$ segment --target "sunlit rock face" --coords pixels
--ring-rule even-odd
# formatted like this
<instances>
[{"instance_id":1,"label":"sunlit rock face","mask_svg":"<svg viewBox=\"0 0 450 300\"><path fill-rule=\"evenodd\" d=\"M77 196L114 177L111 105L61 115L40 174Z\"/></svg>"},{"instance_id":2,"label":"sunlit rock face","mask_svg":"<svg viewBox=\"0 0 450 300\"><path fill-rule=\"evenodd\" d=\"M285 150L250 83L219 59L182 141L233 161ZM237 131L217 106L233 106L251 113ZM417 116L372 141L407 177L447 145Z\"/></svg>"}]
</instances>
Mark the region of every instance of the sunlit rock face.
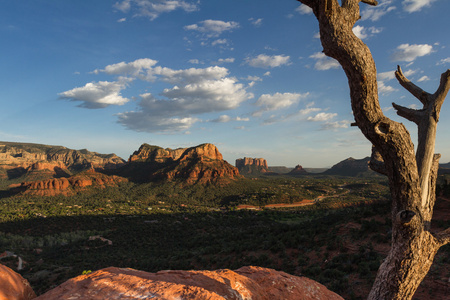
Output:
<instances>
[{"instance_id":1,"label":"sunlit rock face","mask_svg":"<svg viewBox=\"0 0 450 300\"><path fill-rule=\"evenodd\" d=\"M0 265L0 300L27 300L35 298L36 296L29 283L19 274L15 272L11 269L1 264Z\"/></svg>"},{"instance_id":2,"label":"sunlit rock face","mask_svg":"<svg viewBox=\"0 0 450 300\"><path fill-rule=\"evenodd\" d=\"M236 160L235 164L241 174L250 174L265 173L269 172L267 161L263 158L253 158L245 157L243 158L236 159Z\"/></svg>"},{"instance_id":3,"label":"sunlit rock face","mask_svg":"<svg viewBox=\"0 0 450 300\"><path fill-rule=\"evenodd\" d=\"M223 157L215 145L207 143L193 147L173 149L168 148L164 149L160 147L144 144L129 157L128 164L124 169L124 174L132 177L139 174L139 180L144 181L163 180L172 181L176 180L188 184L226 184L237 178L240 178L238 170L227 162L223 160Z\"/></svg>"},{"instance_id":4,"label":"sunlit rock face","mask_svg":"<svg viewBox=\"0 0 450 300\"><path fill-rule=\"evenodd\" d=\"M67 178L63 177L37 181L23 182L18 188L21 192L23 194L38 196L52 196L61 195L70 196L76 193L84 190L89 187L101 188L118 186L120 183L128 181L127 179L119 176L111 175L107 175L90 170L89 170Z\"/></svg>"},{"instance_id":5,"label":"sunlit rock face","mask_svg":"<svg viewBox=\"0 0 450 300\"><path fill-rule=\"evenodd\" d=\"M277 299L292 300L332 300L336 299L343 300L340 296L330 291L322 285L305 277L299 277L271 269L250 266L238 269L234 271L225 269L212 271L183 271L169 270L151 273L129 269L123 269L112 267L100 270L86 275L82 275L69 280L52 290L40 296L35 300L46 300L57 299L64 300L89 299L93 300L114 299L182 299L211 300L240 300L244 299L271 300Z\"/></svg>"}]
</instances>

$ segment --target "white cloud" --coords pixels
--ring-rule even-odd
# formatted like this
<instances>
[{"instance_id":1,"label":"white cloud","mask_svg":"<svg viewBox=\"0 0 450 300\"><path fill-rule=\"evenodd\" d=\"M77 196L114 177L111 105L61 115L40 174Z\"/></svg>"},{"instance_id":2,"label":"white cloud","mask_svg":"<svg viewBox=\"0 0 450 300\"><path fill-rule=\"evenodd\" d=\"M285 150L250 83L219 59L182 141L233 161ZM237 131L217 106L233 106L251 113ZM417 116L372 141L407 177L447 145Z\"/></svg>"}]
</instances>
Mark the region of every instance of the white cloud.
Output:
<instances>
[{"instance_id":1,"label":"white cloud","mask_svg":"<svg viewBox=\"0 0 450 300\"><path fill-rule=\"evenodd\" d=\"M309 6L302 4L300 6L295 9L295 11L296 11L301 14L305 15L306 14L312 14L313 12L313 11Z\"/></svg>"},{"instance_id":2,"label":"white cloud","mask_svg":"<svg viewBox=\"0 0 450 300\"><path fill-rule=\"evenodd\" d=\"M442 59L436 64L439 65L450 63L450 57L446 57L448 58Z\"/></svg>"},{"instance_id":3,"label":"white cloud","mask_svg":"<svg viewBox=\"0 0 450 300\"><path fill-rule=\"evenodd\" d=\"M246 59L246 63L253 67L266 68L271 67L271 68L289 64L290 62L290 56L280 55L276 55L270 56L263 54L261 54L254 58L247 57Z\"/></svg>"},{"instance_id":4,"label":"white cloud","mask_svg":"<svg viewBox=\"0 0 450 300\"><path fill-rule=\"evenodd\" d=\"M212 122L221 123L225 123L231 121L231 117L227 115L222 115L216 119L210 121Z\"/></svg>"},{"instance_id":5,"label":"white cloud","mask_svg":"<svg viewBox=\"0 0 450 300\"><path fill-rule=\"evenodd\" d=\"M237 83L235 79L231 78L222 78L217 80L209 80L199 79L197 82L166 89L160 94L167 99L157 99L150 94L141 95L141 100L139 104L138 111L132 111L119 114L119 123L130 129L138 131L155 132L161 131L167 132L187 130L192 125L200 120L192 116L205 113L214 112L218 112L237 108L242 102L253 97L253 95L247 92L242 84Z\"/></svg>"},{"instance_id":6,"label":"white cloud","mask_svg":"<svg viewBox=\"0 0 450 300\"><path fill-rule=\"evenodd\" d=\"M430 6L432 2L436 1L434 0L403 0L403 2L402 2L404 10L410 13L420 11L422 8Z\"/></svg>"},{"instance_id":7,"label":"white cloud","mask_svg":"<svg viewBox=\"0 0 450 300\"><path fill-rule=\"evenodd\" d=\"M230 116L226 115L222 115L217 118L210 121L210 122L219 123L226 123L232 121L239 121L244 122L249 121L249 118L243 118L239 117L231 118Z\"/></svg>"},{"instance_id":8,"label":"white cloud","mask_svg":"<svg viewBox=\"0 0 450 300\"><path fill-rule=\"evenodd\" d=\"M270 76L271 72L270 74L270 71L268 71L264 73L263 76Z\"/></svg>"},{"instance_id":9,"label":"white cloud","mask_svg":"<svg viewBox=\"0 0 450 300\"><path fill-rule=\"evenodd\" d=\"M149 59L140 59L129 63L123 62L106 66L104 69L95 70L95 74L104 73L110 75L127 75L131 78L120 77L117 82L106 82L89 83L84 87L71 90L60 94L61 98L77 101L83 101L82 107L99 108L114 104L119 105L129 100L120 96L120 91L126 87L127 83L135 79L139 79L143 81L161 81L169 83L174 86L164 89L158 93L162 98L156 99L151 93L142 94L136 110L118 114L118 122L129 129L138 131L167 133L175 131L185 131L197 122L202 121L196 116L201 114L236 109L242 102L254 97L252 93L248 93L244 84L239 83L235 77L228 77L228 69L217 66L202 68L192 68L176 70L156 65L156 61ZM231 58L223 61L231 61Z\"/></svg>"},{"instance_id":10,"label":"white cloud","mask_svg":"<svg viewBox=\"0 0 450 300\"><path fill-rule=\"evenodd\" d=\"M416 58L427 55L431 53L433 49L432 45L424 44L412 44L414 45L406 44L400 44L396 49L396 50L392 56L392 60L395 61L402 61L411 62L415 60Z\"/></svg>"},{"instance_id":11,"label":"white cloud","mask_svg":"<svg viewBox=\"0 0 450 300\"><path fill-rule=\"evenodd\" d=\"M418 79L418 83L419 82L429 81L431 79L429 77L425 75L426 76L422 76L422 77Z\"/></svg>"},{"instance_id":12,"label":"white cloud","mask_svg":"<svg viewBox=\"0 0 450 300\"><path fill-rule=\"evenodd\" d=\"M252 18L250 18L249 21L256 27L260 27L262 24L263 19L261 18L256 19Z\"/></svg>"},{"instance_id":13,"label":"white cloud","mask_svg":"<svg viewBox=\"0 0 450 300\"><path fill-rule=\"evenodd\" d=\"M361 39L365 39L376 34L381 32L382 30L382 29L374 27L365 28L364 26L357 25L352 29L354 34L359 38Z\"/></svg>"},{"instance_id":14,"label":"white cloud","mask_svg":"<svg viewBox=\"0 0 450 300\"><path fill-rule=\"evenodd\" d=\"M229 43L227 39L218 39L214 41L210 44L213 46L220 45L227 45Z\"/></svg>"},{"instance_id":15,"label":"white cloud","mask_svg":"<svg viewBox=\"0 0 450 300\"><path fill-rule=\"evenodd\" d=\"M120 93L127 85L130 79L123 78L118 81L114 82L103 81L87 83L85 86L76 88L60 93L59 95L61 99L67 99L73 101L78 101L83 102L78 106L86 108L104 108L111 105L122 105L128 102L129 99L122 97Z\"/></svg>"},{"instance_id":16,"label":"white cloud","mask_svg":"<svg viewBox=\"0 0 450 300\"><path fill-rule=\"evenodd\" d=\"M336 130L342 128L348 128L350 123L350 122L346 120L341 120L343 121L327 122L321 126L321 130Z\"/></svg>"},{"instance_id":17,"label":"white cloud","mask_svg":"<svg viewBox=\"0 0 450 300\"><path fill-rule=\"evenodd\" d=\"M312 117L308 117L307 120L310 121L315 121L313 122L322 121L328 121L332 119L336 116L337 116L337 113L327 113L321 112Z\"/></svg>"},{"instance_id":18,"label":"white cloud","mask_svg":"<svg viewBox=\"0 0 450 300\"><path fill-rule=\"evenodd\" d=\"M111 75L124 74L135 76L142 73L143 70L147 70L151 68L158 63L158 61L146 58L142 59L138 59L132 62L128 63L122 62L106 66L104 69L97 69L93 71L94 74L98 74L101 72L103 72Z\"/></svg>"},{"instance_id":19,"label":"white cloud","mask_svg":"<svg viewBox=\"0 0 450 300\"><path fill-rule=\"evenodd\" d=\"M378 81L378 92L383 95L388 94L392 92L397 91L397 89L396 89L391 86L386 85L383 81Z\"/></svg>"},{"instance_id":20,"label":"white cloud","mask_svg":"<svg viewBox=\"0 0 450 300\"><path fill-rule=\"evenodd\" d=\"M364 27L359 25L353 27L352 31L358 38L363 39L367 38L367 36L368 36Z\"/></svg>"},{"instance_id":21,"label":"white cloud","mask_svg":"<svg viewBox=\"0 0 450 300\"><path fill-rule=\"evenodd\" d=\"M255 104L262 108L255 113L259 115L261 111L271 111L286 108L291 106L299 102L303 98L308 97L309 93L300 94L298 93L284 93L282 94L278 92L272 95L268 94L264 94L259 97Z\"/></svg>"},{"instance_id":22,"label":"white cloud","mask_svg":"<svg viewBox=\"0 0 450 300\"><path fill-rule=\"evenodd\" d=\"M116 21L119 23L121 23L126 21L126 18L122 18Z\"/></svg>"},{"instance_id":23,"label":"white cloud","mask_svg":"<svg viewBox=\"0 0 450 300\"><path fill-rule=\"evenodd\" d=\"M260 77L256 76L250 76L250 75L245 78L245 79L249 81L262 81L262 79Z\"/></svg>"},{"instance_id":24,"label":"white cloud","mask_svg":"<svg viewBox=\"0 0 450 300\"><path fill-rule=\"evenodd\" d=\"M393 1L394 0L386 0L382 2L381 2L376 6L367 6L361 13L361 19L362 21L366 20L377 21L383 16L388 13L396 9L396 7L391 5Z\"/></svg>"},{"instance_id":25,"label":"white cloud","mask_svg":"<svg viewBox=\"0 0 450 300\"><path fill-rule=\"evenodd\" d=\"M185 26L184 29L187 30L197 31L204 34L208 37L216 37L220 36L223 32L227 31L231 31L234 29L239 28L239 23L232 21L227 22L219 20L209 20L211 19L202 21L197 24L193 24Z\"/></svg>"},{"instance_id":26,"label":"white cloud","mask_svg":"<svg viewBox=\"0 0 450 300\"><path fill-rule=\"evenodd\" d=\"M323 52L317 52L312 55L309 57L316 60L314 67L317 70L327 70L337 68L341 67L340 66L339 62L332 58L326 56Z\"/></svg>"},{"instance_id":27,"label":"white cloud","mask_svg":"<svg viewBox=\"0 0 450 300\"><path fill-rule=\"evenodd\" d=\"M387 81L391 80L395 78L395 72L393 69L392 71L382 72L377 74L377 79L383 81Z\"/></svg>"},{"instance_id":28,"label":"white cloud","mask_svg":"<svg viewBox=\"0 0 450 300\"><path fill-rule=\"evenodd\" d=\"M187 12L192 12L198 10L197 4L184 1L180 0L125 0L114 3L114 7L117 9L125 13L133 11L133 16L138 16L147 17L151 20L156 19L160 14L165 13L171 12L175 10L179 9L183 10Z\"/></svg>"},{"instance_id":29,"label":"white cloud","mask_svg":"<svg viewBox=\"0 0 450 300\"><path fill-rule=\"evenodd\" d=\"M299 115L303 115L303 116L316 112L320 111L323 109L312 107L308 107L304 109L303 109L298 112ZM313 102L312 104L314 104Z\"/></svg>"},{"instance_id":30,"label":"white cloud","mask_svg":"<svg viewBox=\"0 0 450 300\"><path fill-rule=\"evenodd\" d=\"M238 121L246 122L251 121L249 120L251 119L247 118L236 117L235 120Z\"/></svg>"},{"instance_id":31,"label":"white cloud","mask_svg":"<svg viewBox=\"0 0 450 300\"><path fill-rule=\"evenodd\" d=\"M219 58L217 62L218 64L225 63L233 63L235 60L235 58L224 58L226 59L221 58L220 59Z\"/></svg>"},{"instance_id":32,"label":"white cloud","mask_svg":"<svg viewBox=\"0 0 450 300\"><path fill-rule=\"evenodd\" d=\"M192 64L200 64L201 62L197 59L190 59L188 62Z\"/></svg>"}]
</instances>

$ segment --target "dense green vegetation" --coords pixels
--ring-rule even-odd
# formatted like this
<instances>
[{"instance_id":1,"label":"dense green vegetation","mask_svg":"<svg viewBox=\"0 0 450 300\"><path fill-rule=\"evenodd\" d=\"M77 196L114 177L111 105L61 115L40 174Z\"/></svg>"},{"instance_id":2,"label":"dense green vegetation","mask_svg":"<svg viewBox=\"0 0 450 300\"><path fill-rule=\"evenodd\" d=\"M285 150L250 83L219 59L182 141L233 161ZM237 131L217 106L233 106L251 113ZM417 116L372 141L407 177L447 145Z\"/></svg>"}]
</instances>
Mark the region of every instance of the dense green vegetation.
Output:
<instances>
[{"instance_id":1,"label":"dense green vegetation","mask_svg":"<svg viewBox=\"0 0 450 300\"><path fill-rule=\"evenodd\" d=\"M234 269L247 265L255 265L282 270L291 274L307 276L320 282L348 299L361 299L370 286L390 240L389 192L385 180L329 177L311 177L291 178L282 176L242 180L223 187L195 185L188 187L175 183L122 184L118 187L92 190L69 197L60 196L54 197L6 196L0 199L0 252L10 251L20 256L26 262L21 274L29 280L37 293L41 293L67 280L84 272L110 266L127 267L153 272L164 269L210 269L225 268ZM303 199L317 199L317 203L310 206L286 209L236 210L239 204L262 206L271 203L292 203ZM449 276L447 267L450 262L449 246L441 250L430 276ZM15 267L17 258L2 259L2 263ZM445 220L437 225L443 227L449 225Z\"/></svg>"}]
</instances>

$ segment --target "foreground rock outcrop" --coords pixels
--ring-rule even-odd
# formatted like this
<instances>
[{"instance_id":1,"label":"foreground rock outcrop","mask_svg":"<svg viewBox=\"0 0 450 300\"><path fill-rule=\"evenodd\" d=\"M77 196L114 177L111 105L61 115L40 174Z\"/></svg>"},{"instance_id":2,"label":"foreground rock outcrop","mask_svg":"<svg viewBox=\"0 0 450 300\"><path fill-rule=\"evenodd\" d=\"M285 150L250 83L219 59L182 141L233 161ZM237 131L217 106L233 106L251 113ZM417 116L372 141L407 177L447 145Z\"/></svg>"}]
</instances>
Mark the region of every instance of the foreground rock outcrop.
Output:
<instances>
[{"instance_id":1,"label":"foreground rock outcrop","mask_svg":"<svg viewBox=\"0 0 450 300\"><path fill-rule=\"evenodd\" d=\"M147 181L164 180L171 181L178 180L188 184L193 184L197 183L204 184L225 184L236 178L240 177L238 170L223 159L223 157L214 144L205 143L194 147L173 149L168 148L164 149L160 147L144 144L136 151L130 157L126 166L121 169L121 175L139 181Z\"/></svg>"},{"instance_id":2,"label":"foreground rock outcrop","mask_svg":"<svg viewBox=\"0 0 450 300\"><path fill-rule=\"evenodd\" d=\"M212 271L162 271L155 273L150 273L129 269L123 269L111 267L71 279L54 289L36 298L36 300L69 300L84 299L88 300L119 299L164 299L229 300L236 299L273 300L277 299L290 300L344 300L340 296L330 291L322 285L305 277L299 277L271 269L249 266L232 271L227 269Z\"/></svg>"},{"instance_id":3,"label":"foreground rock outcrop","mask_svg":"<svg viewBox=\"0 0 450 300\"><path fill-rule=\"evenodd\" d=\"M35 298L36 296L30 285L26 279L25 279L19 274L15 272L6 266L0 264L0 300L27 300Z\"/></svg>"}]
</instances>

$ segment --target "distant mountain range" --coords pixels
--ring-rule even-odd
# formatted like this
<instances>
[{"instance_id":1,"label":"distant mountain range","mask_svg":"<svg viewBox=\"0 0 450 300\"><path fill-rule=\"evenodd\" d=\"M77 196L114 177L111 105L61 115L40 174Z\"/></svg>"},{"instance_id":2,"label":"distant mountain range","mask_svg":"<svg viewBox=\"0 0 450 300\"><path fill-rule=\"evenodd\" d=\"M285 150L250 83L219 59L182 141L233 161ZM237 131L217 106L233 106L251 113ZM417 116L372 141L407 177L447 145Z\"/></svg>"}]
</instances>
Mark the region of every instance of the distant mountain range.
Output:
<instances>
[{"instance_id":1,"label":"distant mountain range","mask_svg":"<svg viewBox=\"0 0 450 300\"><path fill-rule=\"evenodd\" d=\"M242 179L242 175L251 177L265 175L303 176L324 175L362 177L373 176L382 176L369 169L369 157L361 159L348 158L336 164L329 169L304 168L300 165L290 168L279 166L270 168L264 158L246 158L237 159L235 167L226 162L215 145L208 143L189 148L165 149L155 145L144 144L129 157L128 162L114 154L101 154L84 149L80 150L69 149L65 147L26 143L0 142L0 182L3 186L8 185L23 193L42 195L72 194L90 187L114 186L129 180L139 183L157 181L175 181L181 184L207 184L224 185L236 180ZM440 165L440 173L450 173L450 163Z\"/></svg>"}]
</instances>

